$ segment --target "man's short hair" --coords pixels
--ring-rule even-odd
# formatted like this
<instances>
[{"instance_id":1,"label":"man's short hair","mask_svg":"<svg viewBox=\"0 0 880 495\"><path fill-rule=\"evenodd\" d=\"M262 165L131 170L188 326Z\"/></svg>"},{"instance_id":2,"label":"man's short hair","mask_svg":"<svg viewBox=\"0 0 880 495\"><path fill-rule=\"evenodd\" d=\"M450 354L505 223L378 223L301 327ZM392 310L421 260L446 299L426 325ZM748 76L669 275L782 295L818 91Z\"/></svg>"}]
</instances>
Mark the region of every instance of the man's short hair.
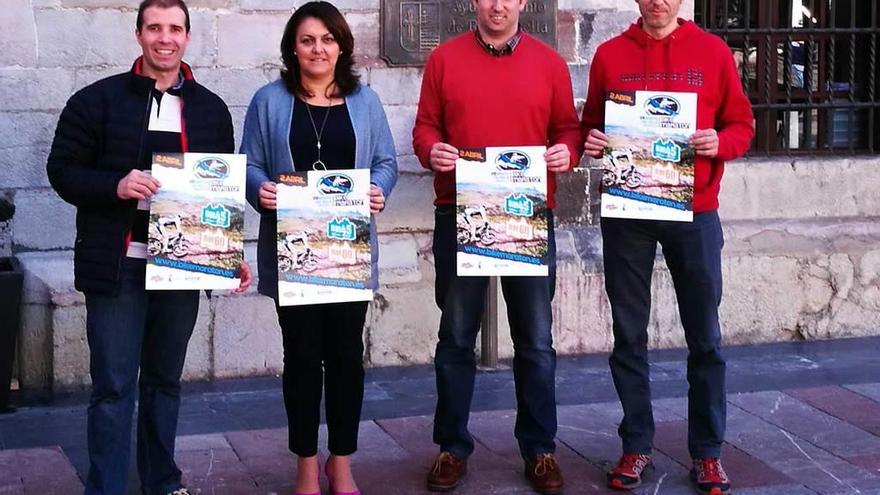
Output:
<instances>
[{"instance_id":1,"label":"man's short hair","mask_svg":"<svg viewBox=\"0 0 880 495\"><path fill-rule=\"evenodd\" d=\"M184 0L143 0L140 4L138 10L136 22L136 29L139 33L143 26L143 15L145 10L150 7L154 7L165 8L163 9L178 7L185 13L185 28L187 33L189 33L191 28L189 11Z\"/></svg>"}]
</instances>

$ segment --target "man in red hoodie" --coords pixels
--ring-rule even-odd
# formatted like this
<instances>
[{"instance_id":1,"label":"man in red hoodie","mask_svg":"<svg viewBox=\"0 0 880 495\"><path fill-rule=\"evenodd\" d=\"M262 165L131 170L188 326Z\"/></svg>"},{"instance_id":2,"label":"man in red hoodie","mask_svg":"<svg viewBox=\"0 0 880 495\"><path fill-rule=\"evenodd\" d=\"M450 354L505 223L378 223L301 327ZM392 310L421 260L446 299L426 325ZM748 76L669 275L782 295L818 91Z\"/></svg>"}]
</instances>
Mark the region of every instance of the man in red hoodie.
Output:
<instances>
[{"instance_id":1,"label":"man in red hoodie","mask_svg":"<svg viewBox=\"0 0 880 495\"><path fill-rule=\"evenodd\" d=\"M565 61L551 48L519 29L518 20L527 0L472 0L476 11L477 29L460 35L439 46L429 57L424 74L413 137L413 147L423 166L435 172L436 211L433 248L436 276L436 301L442 312L435 361L438 397L434 426L434 440L441 450L428 477L428 488L439 491L452 490L465 474L467 459L475 447L467 428L475 377L475 345L488 281L486 277L457 277L456 268L455 164L459 149L498 146L549 146L544 157L549 174L548 207L554 206L555 173L570 171L582 155L582 137L574 107L570 78ZM562 477L554 455L557 424L555 397L555 357L551 332L552 321L551 304L555 283L555 249L552 212L548 214L550 277L502 277L501 282L507 308L515 352L513 365L517 403L516 437L525 463L525 474L535 491L551 495L562 491Z\"/></svg>"},{"instance_id":2,"label":"man in red hoodie","mask_svg":"<svg viewBox=\"0 0 880 495\"><path fill-rule=\"evenodd\" d=\"M582 117L587 155L599 158L608 142L603 132L605 95L610 91L643 90L697 93L697 130L690 139L696 153L694 178L693 223L605 218L601 220L606 288L612 310L614 345L609 364L624 413L619 429L624 451L617 467L607 473L610 488L631 489L640 484L643 471L650 466L654 427L650 393L647 333L651 300L650 288L657 243L661 244L674 284L688 349L689 415L688 448L693 461L692 478L701 493L718 495L729 492L730 483L719 460L726 422L725 362L720 352L721 337L718 314L722 290L721 262L722 232L717 212L719 187L725 163L746 153L754 132L753 115L728 46L719 38L678 17L681 0L637 0L642 17L625 32L600 46L592 62L587 100Z\"/></svg>"}]
</instances>

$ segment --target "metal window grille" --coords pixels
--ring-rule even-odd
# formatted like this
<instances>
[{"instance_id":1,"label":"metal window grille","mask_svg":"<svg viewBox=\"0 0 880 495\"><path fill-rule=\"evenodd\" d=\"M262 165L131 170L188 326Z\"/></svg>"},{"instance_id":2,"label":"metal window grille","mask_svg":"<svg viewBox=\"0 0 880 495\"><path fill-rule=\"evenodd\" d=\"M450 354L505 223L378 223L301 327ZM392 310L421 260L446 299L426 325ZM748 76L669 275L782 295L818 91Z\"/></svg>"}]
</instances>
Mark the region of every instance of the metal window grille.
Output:
<instances>
[{"instance_id":1,"label":"metal window grille","mask_svg":"<svg viewBox=\"0 0 880 495\"><path fill-rule=\"evenodd\" d=\"M779 154L876 153L879 134L875 122L880 114L880 103L877 98L878 72L877 68L878 0L696 0L695 5L695 21L705 29L722 37L732 49L744 88L752 103L756 119L756 136L751 154Z\"/></svg>"}]
</instances>

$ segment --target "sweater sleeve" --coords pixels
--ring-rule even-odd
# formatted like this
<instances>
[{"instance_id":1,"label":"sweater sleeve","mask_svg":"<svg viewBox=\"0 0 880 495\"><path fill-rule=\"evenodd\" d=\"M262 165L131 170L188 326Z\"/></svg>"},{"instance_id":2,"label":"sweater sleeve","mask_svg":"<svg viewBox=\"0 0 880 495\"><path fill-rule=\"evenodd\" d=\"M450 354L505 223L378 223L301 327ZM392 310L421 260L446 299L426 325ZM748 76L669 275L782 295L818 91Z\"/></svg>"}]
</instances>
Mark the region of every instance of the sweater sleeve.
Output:
<instances>
[{"instance_id":1,"label":"sweater sleeve","mask_svg":"<svg viewBox=\"0 0 880 495\"><path fill-rule=\"evenodd\" d=\"M262 214L268 212L259 204L259 191L263 182L269 181L267 157L269 152L266 141L266 134L263 127L267 124L267 117L264 113L263 102L260 91L252 98L246 113L240 152L247 155L246 199L256 211Z\"/></svg>"},{"instance_id":2,"label":"sweater sleeve","mask_svg":"<svg viewBox=\"0 0 880 495\"><path fill-rule=\"evenodd\" d=\"M574 168L578 164L583 153L583 140L575 108L571 80L568 69L564 61L560 57L553 79L554 86L550 120L549 136L551 144L564 144L568 146L571 156L569 169Z\"/></svg>"},{"instance_id":3,"label":"sweater sleeve","mask_svg":"<svg viewBox=\"0 0 880 495\"><path fill-rule=\"evenodd\" d=\"M96 208L121 205L124 201L117 196L117 184L128 172L115 170L102 170L94 167L99 153L98 120L91 114L85 93L79 92L71 97L61 114L47 162L47 171L49 182L63 200L77 207Z\"/></svg>"},{"instance_id":4,"label":"sweater sleeve","mask_svg":"<svg viewBox=\"0 0 880 495\"><path fill-rule=\"evenodd\" d=\"M373 140L371 165L370 167L371 183L380 187L387 199L396 184L398 171L394 141L381 101L377 95L372 94L370 100L370 118L371 132L376 133Z\"/></svg>"},{"instance_id":5,"label":"sweater sleeve","mask_svg":"<svg viewBox=\"0 0 880 495\"><path fill-rule=\"evenodd\" d=\"M604 130L604 111L606 90L603 77L605 73L602 68L603 52L602 46L597 51L593 59L590 69L587 95L581 118L582 138L585 140L590 131L594 129Z\"/></svg>"},{"instance_id":6,"label":"sweater sleeve","mask_svg":"<svg viewBox=\"0 0 880 495\"><path fill-rule=\"evenodd\" d=\"M724 45L725 56L722 65L722 83L723 97L716 114L715 125L719 139L717 159L725 161L733 160L742 156L747 152L754 134L754 118L750 102L745 94L733 59L726 45Z\"/></svg>"},{"instance_id":7,"label":"sweater sleeve","mask_svg":"<svg viewBox=\"0 0 880 495\"><path fill-rule=\"evenodd\" d=\"M444 132L444 116L440 96L441 92L439 59L434 52L429 58L423 75L419 101L415 123L413 130L413 148L423 168L430 169L429 158L431 147L436 143L445 141Z\"/></svg>"}]
</instances>

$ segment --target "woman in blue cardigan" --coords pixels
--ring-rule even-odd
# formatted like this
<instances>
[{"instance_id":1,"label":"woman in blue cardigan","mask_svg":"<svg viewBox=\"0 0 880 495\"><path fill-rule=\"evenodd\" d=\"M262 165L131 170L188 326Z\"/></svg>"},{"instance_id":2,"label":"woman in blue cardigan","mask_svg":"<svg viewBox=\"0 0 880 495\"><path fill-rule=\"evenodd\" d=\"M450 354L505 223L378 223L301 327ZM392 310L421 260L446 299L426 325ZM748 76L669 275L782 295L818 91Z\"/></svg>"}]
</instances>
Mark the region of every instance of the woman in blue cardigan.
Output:
<instances>
[{"instance_id":1,"label":"woman in blue cardigan","mask_svg":"<svg viewBox=\"0 0 880 495\"><path fill-rule=\"evenodd\" d=\"M373 215L380 212L397 179L397 166L393 140L380 99L371 89L361 84L353 68L353 36L342 14L329 3L320 1L303 4L288 21L280 44L284 67L280 79L257 90L247 110L241 152L247 154L247 199L261 215L258 249L259 292L274 299L282 332L284 352L283 391L288 420L290 450L298 456L296 493L302 495L319 494L319 470L317 448L321 396L324 391L330 456L325 467L333 494L359 494L351 472L349 457L356 450L364 383L362 334L368 303L360 302L278 307L276 241L276 178L279 173L317 169L370 168L371 183L370 204ZM375 222L371 222L372 286L376 288L378 251Z\"/></svg>"}]
</instances>

